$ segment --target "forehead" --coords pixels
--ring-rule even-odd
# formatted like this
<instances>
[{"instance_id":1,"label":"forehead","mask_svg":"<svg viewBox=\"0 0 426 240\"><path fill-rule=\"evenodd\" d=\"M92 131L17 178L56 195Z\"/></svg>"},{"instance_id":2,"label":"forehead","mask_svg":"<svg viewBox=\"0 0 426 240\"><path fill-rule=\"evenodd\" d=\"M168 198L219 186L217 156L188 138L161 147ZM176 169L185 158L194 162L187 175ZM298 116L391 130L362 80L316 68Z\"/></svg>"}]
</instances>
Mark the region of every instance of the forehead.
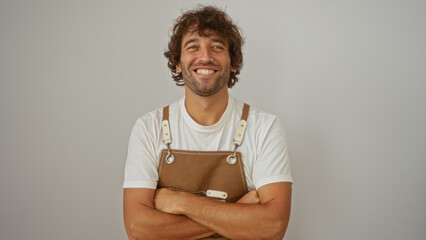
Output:
<instances>
[{"instance_id":1,"label":"forehead","mask_svg":"<svg viewBox=\"0 0 426 240\"><path fill-rule=\"evenodd\" d=\"M182 42L182 46L183 46L189 41L198 41L201 39L206 39L213 42L219 42L224 44L227 45L227 41L216 33L215 31L209 30L204 30L200 36L199 30L193 29L188 31L183 35Z\"/></svg>"}]
</instances>

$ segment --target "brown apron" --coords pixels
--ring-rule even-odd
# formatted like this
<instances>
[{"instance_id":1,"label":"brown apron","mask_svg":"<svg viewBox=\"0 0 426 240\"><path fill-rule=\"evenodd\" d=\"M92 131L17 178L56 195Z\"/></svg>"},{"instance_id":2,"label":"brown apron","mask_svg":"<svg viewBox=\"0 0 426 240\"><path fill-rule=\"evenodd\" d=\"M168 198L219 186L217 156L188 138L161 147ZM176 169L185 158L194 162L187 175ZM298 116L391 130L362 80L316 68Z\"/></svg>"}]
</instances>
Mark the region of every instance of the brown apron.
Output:
<instances>
[{"instance_id":1,"label":"brown apron","mask_svg":"<svg viewBox=\"0 0 426 240\"><path fill-rule=\"evenodd\" d=\"M169 116L169 106L163 107L163 119L162 123L163 137L163 142L167 145L167 149L163 149L160 156L158 189L166 187L175 190L187 192L213 198L222 201L231 202L235 202L248 192L241 152L236 151L241 144L247 124L247 120L249 111L249 105L244 104L242 116L238 126L237 132L232 142L235 146L234 151L192 151L171 149L170 145L172 142L170 131ZM217 234L204 239L227 239Z\"/></svg>"}]
</instances>

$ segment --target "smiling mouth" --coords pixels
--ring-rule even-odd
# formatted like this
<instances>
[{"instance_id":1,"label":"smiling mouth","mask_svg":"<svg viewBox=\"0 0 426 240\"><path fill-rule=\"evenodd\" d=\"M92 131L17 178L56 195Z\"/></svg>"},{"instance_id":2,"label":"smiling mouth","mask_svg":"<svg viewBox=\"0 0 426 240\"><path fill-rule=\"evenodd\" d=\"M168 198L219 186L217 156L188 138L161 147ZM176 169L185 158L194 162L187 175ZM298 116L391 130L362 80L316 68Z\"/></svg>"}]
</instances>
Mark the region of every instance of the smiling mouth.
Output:
<instances>
[{"instance_id":1,"label":"smiling mouth","mask_svg":"<svg viewBox=\"0 0 426 240\"><path fill-rule=\"evenodd\" d=\"M217 70L211 69L202 68L198 68L193 71L196 73L202 75L209 75L214 73L218 71Z\"/></svg>"}]
</instances>

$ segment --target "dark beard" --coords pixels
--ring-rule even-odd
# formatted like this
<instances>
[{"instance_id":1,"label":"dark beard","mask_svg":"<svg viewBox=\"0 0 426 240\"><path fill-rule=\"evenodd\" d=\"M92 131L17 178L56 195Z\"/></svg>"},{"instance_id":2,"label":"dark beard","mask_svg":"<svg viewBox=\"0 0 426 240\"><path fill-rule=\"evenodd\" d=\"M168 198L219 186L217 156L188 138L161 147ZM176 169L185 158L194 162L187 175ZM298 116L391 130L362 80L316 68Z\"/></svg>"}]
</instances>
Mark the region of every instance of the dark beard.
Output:
<instances>
[{"instance_id":1,"label":"dark beard","mask_svg":"<svg viewBox=\"0 0 426 240\"><path fill-rule=\"evenodd\" d=\"M185 65L181 63L182 73L183 79L186 86L197 95L206 97L209 96L213 95L221 90L226 86L227 86L230 76L230 68L229 63L227 66L224 72L216 77L213 86L207 89L202 89L196 81L193 75L191 70L187 70L186 66Z\"/></svg>"}]
</instances>

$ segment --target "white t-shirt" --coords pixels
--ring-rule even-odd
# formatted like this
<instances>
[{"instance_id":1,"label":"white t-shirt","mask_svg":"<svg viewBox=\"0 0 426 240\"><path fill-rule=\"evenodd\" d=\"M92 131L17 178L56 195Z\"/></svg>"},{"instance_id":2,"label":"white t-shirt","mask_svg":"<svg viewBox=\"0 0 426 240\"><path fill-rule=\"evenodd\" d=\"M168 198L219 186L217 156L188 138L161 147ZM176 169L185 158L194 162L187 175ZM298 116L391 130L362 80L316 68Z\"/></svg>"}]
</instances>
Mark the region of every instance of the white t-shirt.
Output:
<instances>
[{"instance_id":1,"label":"white t-shirt","mask_svg":"<svg viewBox=\"0 0 426 240\"><path fill-rule=\"evenodd\" d=\"M266 184L278 182L292 182L291 172L286 139L284 130L277 117L271 114L250 106L245 134L241 146L237 149L242 155L247 184L249 190L257 189ZM243 103L230 96L226 110L218 122L210 126L202 126L195 122L187 112L183 98L169 106L169 118L172 141L170 147L174 149L204 151L233 151L234 147L232 140L236 133L238 124L241 118ZM168 147L162 142L162 131L161 126L163 109L159 108L144 115L137 120L131 133L125 170L124 188L147 188L156 189L159 178L158 173L160 151Z\"/></svg>"}]
</instances>

